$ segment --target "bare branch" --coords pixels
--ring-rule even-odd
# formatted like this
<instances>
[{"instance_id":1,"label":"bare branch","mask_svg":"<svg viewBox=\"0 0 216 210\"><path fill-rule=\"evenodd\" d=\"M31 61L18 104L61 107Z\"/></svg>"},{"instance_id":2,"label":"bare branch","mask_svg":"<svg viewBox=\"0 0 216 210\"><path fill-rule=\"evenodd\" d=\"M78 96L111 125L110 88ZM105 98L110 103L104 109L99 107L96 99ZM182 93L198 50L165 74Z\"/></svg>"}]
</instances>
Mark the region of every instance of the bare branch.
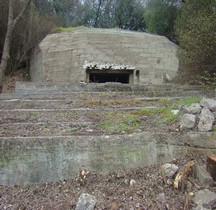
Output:
<instances>
[{"instance_id":1,"label":"bare branch","mask_svg":"<svg viewBox=\"0 0 216 210\"><path fill-rule=\"evenodd\" d=\"M19 14L13 21L11 26L13 29L22 17L28 8L30 4L31 0L28 0L25 5L21 12Z\"/></svg>"}]
</instances>

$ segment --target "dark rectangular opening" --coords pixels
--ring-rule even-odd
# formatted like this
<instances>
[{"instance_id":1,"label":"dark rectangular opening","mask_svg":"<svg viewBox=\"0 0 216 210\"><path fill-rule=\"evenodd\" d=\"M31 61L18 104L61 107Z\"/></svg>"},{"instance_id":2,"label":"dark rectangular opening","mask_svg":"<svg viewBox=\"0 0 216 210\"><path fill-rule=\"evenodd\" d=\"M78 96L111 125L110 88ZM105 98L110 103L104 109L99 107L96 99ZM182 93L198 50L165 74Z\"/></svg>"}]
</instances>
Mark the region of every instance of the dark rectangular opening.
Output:
<instances>
[{"instance_id":1,"label":"dark rectangular opening","mask_svg":"<svg viewBox=\"0 0 216 210\"><path fill-rule=\"evenodd\" d=\"M98 83L115 82L123 83L125 84L129 84L129 78L130 74L128 73L89 73L89 82L92 83Z\"/></svg>"}]
</instances>

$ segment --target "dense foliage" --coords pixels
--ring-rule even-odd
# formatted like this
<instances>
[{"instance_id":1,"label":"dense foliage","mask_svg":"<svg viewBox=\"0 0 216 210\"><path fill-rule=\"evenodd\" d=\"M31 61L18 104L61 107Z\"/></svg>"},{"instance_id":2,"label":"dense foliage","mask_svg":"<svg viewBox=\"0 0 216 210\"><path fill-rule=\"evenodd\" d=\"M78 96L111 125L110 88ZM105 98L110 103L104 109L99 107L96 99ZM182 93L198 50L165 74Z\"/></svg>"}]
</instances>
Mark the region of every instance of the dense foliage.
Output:
<instances>
[{"instance_id":1,"label":"dense foliage","mask_svg":"<svg viewBox=\"0 0 216 210\"><path fill-rule=\"evenodd\" d=\"M179 75L181 81L185 81L189 83L207 82L212 84L216 82L216 0L186 0L182 5L180 10L180 14L178 17L176 25L176 32L181 49L180 54L180 71Z\"/></svg>"},{"instance_id":2,"label":"dense foliage","mask_svg":"<svg viewBox=\"0 0 216 210\"><path fill-rule=\"evenodd\" d=\"M175 0L149 0L146 7L144 15L146 24L147 26L147 30L148 32L166 36L167 37L171 40L175 41L174 30L174 26L176 18L178 13L179 7L179 2Z\"/></svg>"}]
</instances>

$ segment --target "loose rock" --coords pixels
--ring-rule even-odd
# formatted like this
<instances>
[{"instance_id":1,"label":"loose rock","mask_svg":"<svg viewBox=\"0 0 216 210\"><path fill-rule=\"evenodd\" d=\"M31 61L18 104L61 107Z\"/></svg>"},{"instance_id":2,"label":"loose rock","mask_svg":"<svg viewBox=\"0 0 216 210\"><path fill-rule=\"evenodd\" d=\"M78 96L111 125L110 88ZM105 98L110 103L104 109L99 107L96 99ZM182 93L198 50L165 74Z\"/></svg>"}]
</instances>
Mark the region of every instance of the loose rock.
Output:
<instances>
[{"instance_id":1,"label":"loose rock","mask_svg":"<svg viewBox=\"0 0 216 210\"><path fill-rule=\"evenodd\" d=\"M209 173L205 170L204 166L201 166L197 164L194 164L192 167L192 173L195 179L196 178L202 185L206 186L210 186L213 185L214 182L212 178Z\"/></svg>"},{"instance_id":2,"label":"loose rock","mask_svg":"<svg viewBox=\"0 0 216 210\"><path fill-rule=\"evenodd\" d=\"M199 103L194 103L190 106L182 106L181 110L183 113L194 114L200 114L200 113L202 109L202 108Z\"/></svg>"},{"instance_id":3,"label":"loose rock","mask_svg":"<svg viewBox=\"0 0 216 210\"><path fill-rule=\"evenodd\" d=\"M96 198L93 196L89 194L85 193L81 194L78 200L78 204L77 202L76 209L74 210L94 210L94 208L96 204Z\"/></svg>"},{"instance_id":4,"label":"loose rock","mask_svg":"<svg viewBox=\"0 0 216 210\"><path fill-rule=\"evenodd\" d=\"M201 190L196 193L194 198L193 200L194 202L197 206L195 210L201 209L203 210L208 209L212 209L210 208L212 207L208 208L208 204L213 200L216 198L216 193L214 193L208 190L209 189L203 189L205 190Z\"/></svg>"},{"instance_id":5,"label":"loose rock","mask_svg":"<svg viewBox=\"0 0 216 210\"><path fill-rule=\"evenodd\" d=\"M181 120L180 124L183 130L184 129L191 129L195 127L196 121L196 116L192 114L184 114Z\"/></svg>"},{"instance_id":6,"label":"loose rock","mask_svg":"<svg viewBox=\"0 0 216 210\"><path fill-rule=\"evenodd\" d=\"M205 107L214 112L215 110L216 112L216 100L212 99L203 99L200 103L201 106L204 107Z\"/></svg>"},{"instance_id":7,"label":"loose rock","mask_svg":"<svg viewBox=\"0 0 216 210\"><path fill-rule=\"evenodd\" d=\"M164 178L170 179L175 175L178 170L179 169L177 165L173 164L165 163L167 164L163 164L161 167L161 172Z\"/></svg>"},{"instance_id":8,"label":"loose rock","mask_svg":"<svg viewBox=\"0 0 216 210\"><path fill-rule=\"evenodd\" d=\"M207 132L207 131L211 131L213 126L214 120L214 114L207 108L203 108L201 113L200 118L198 125L198 131Z\"/></svg>"}]
</instances>

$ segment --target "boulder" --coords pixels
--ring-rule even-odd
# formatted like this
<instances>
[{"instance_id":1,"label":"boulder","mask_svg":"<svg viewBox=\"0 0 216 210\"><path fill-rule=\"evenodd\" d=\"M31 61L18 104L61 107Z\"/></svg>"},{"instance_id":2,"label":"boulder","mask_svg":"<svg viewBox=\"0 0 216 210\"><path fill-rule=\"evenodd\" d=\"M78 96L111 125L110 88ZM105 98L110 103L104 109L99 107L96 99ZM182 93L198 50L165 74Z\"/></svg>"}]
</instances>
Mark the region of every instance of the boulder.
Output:
<instances>
[{"instance_id":1,"label":"boulder","mask_svg":"<svg viewBox=\"0 0 216 210\"><path fill-rule=\"evenodd\" d=\"M207 108L212 111L215 112L216 110L216 100L212 99L203 99L202 101L201 99L200 105L203 107Z\"/></svg>"},{"instance_id":2,"label":"boulder","mask_svg":"<svg viewBox=\"0 0 216 210\"><path fill-rule=\"evenodd\" d=\"M180 124L183 129L193 129L195 127L196 121L196 116L192 114L184 114L182 117Z\"/></svg>"},{"instance_id":3,"label":"boulder","mask_svg":"<svg viewBox=\"0 0 216 210\"><path fill-rule=\"evenodd\" d=\"M74 210L94 210L96 203L96 198L93 196L89 194L85 193L84 193L82 194L81 194L78 200L78 202L76 206L76 209Z\"/></svg>"},{"instance_id":4,"label":"boulder","mask_svg":"<svg viewBox=\"0 0 216 210\"><path fill-rule=\"evenodd\" d=\"M190 106L182 106L181 110L183 113L194 114L200 114L200 113L202 109L202 108L199 103L194 103Z\"/></svg>"},{"instance_id":5,"label":"boulder","mask_svg":"<svg viewBox=\"0 0 216 210\"><path fill-rule=\"evenodd\" d=\"M196 193L194 199L193 198L194 203L198 206L194 209L199 210L203 210L212 209L211 206L212 201L214 201L216 197L216 193L212 192L207 189L203 189L205 190L201 190Z\"/></svg>"},{"instance_id":6,"label":"boulder","mask_svg":"<svg viewBox=\"0 0 216 210\"><path fill-rule=\"evenodd\" d=\"M212 129L215 118L214 114L207 108L204 107L202 110L200 117L200 119L198 125L198 131L204 131L202 132L211 131Z\"/></svg>"}]
</instances>

